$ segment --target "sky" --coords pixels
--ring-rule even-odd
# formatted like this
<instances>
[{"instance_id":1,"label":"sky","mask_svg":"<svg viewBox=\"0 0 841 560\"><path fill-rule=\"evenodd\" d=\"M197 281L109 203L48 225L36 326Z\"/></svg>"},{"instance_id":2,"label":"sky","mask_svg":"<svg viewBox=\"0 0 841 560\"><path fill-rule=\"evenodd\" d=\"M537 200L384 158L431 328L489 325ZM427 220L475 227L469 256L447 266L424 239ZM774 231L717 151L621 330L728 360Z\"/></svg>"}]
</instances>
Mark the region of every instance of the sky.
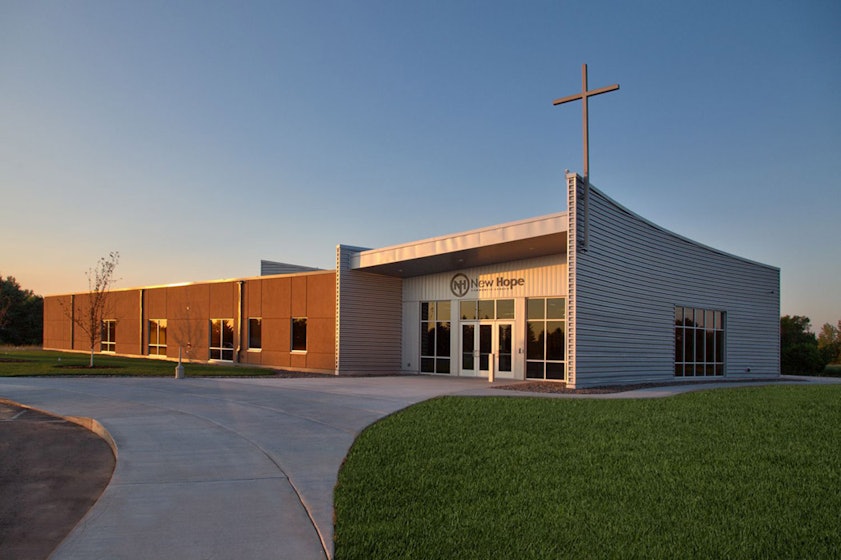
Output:
<instances>
[{"instance_id":1,"label":"sky","mask_svg":"<svg viewBox=\"0 0 841 560\"><path fill-rule=\"evenodd\" d=\"M382 247L566 210L564 170L583 172L580 102L553 107L552 100L581 91L581 64L588 63L590 89L618 83L621 90L590 99L590 181L621 204L665 228L721 250L781 268L781 313L810 316L814 328L841 320L841 8L838 0L572 1L240 1L0 0L0 276L14 276L23 287L44 295L88 290L85 272L111 251L120 251L117 288L257 276L261 259L334 269L336 244Z\"/></svg>"}]
</instances>

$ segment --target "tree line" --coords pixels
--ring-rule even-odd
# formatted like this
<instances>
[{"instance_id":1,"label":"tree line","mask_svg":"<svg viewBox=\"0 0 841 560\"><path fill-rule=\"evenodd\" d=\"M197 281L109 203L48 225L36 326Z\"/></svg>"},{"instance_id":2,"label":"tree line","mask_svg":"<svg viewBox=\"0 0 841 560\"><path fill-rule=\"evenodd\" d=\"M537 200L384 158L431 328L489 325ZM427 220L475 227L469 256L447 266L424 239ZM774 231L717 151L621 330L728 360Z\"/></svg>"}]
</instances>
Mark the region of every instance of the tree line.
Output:
<instances>
[{"instance_id":1,"label":"tree line","mask_svg":"<svg viewBox=\"0 0 841 560\"><path fill-rule=\"evenodd\" d=\"M43 338L43 298L27 289L23 289L13 276L4 277L0 276L0 344L18 346L41 345Z\"/></svg>"},{"instance_id":2,"label":"tree line","mask_svg":"<svg viewBox=\"0 0 841 560\"><path fill-rule=\"evenodd\" d=\"M781 318L780 327L780 334L781 374L819 374L823 372L828 364L841 363L841 320L834 326L829 323L824 324L817 334L812 331L809 317L802 316L792 316L786 315Z\"/></svg>"}]
</instances>

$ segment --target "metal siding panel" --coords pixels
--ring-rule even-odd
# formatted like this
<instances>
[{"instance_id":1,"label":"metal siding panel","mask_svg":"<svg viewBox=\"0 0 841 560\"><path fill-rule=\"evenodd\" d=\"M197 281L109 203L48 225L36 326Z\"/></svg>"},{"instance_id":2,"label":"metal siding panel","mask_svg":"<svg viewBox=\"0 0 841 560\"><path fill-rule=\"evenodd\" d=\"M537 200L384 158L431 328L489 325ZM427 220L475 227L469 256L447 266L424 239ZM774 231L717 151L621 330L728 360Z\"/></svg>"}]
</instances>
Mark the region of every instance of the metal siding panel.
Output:
<instances>
[{"instance_id":1,"label":"metal siding panel","mask_svg":"<svg viewBox=\"0 0 841 560\"><path fill-rule=\"evenodd\" d=\"M591 189L589 205L589 241L587 251L578 253L574 269L570 264L570 279L575 282L574 338L575 354L573 367L575 387L603 384L673 380L673 306L680 305L727 311L727 342L726 359L728 375L744 372L749 367L753 373L779 374L779 270L720 252L688 240L659 228L623 208L596 189ZM571 224L570 232L582 229ZM571 219L575 220L578 213L570 212Z\"/></svg>"},{"instance_id":2,"label":"metal siding panel","mask_svg":"<svg viewBox=\"0 0 841 560\"><path fill-rule=\"evenodd\" d=\"M395 373L401 371L402 311L402 279L350 270L350 256L360 249L340 245L337 249L337 344L336 367L337 373Z\"/></svg>"},{"instance_id":3,"label":"metal siding panel","mask_svg":"<svg viewBox=\"0 0 841 560\"><path fill-rule=\"evenodd\" d=\"M313 272L321 270L317 268L266 260L261 260L261 267L260 276L291 274L306 272Z\"/></svg>"},{"instance_id":4,"label":"metal siding panel","mask_svg":"<svg viewBox=\"0 0 841 560\"><path fill-rule=\"evenodd\" d=\"M420 339L420 312L418 302L403 302L402 339L402 367L404 371L415 373L419 372L420 368L420 351L418 342Z\"/></svg>"}]
</instances>

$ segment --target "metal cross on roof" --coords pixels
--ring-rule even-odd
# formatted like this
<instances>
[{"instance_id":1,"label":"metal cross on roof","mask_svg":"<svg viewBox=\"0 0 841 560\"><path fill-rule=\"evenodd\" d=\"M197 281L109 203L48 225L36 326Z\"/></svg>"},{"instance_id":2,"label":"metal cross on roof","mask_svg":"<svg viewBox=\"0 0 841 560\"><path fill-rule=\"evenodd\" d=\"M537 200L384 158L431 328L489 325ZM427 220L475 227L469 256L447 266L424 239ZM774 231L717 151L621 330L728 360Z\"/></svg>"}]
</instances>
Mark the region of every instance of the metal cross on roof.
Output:
<instances>
[{"instance_id":1,"label":"metal cross on roof","mask_svg":"<svg viewBox=\"0 0 841 560\"><path fill-rule=\"evenodd\" d=\"M572 101L578 100L582 100L583 110L583 153L584 165L583 172L585 185L589 185L589 143L588 120L588 99L593 96L620 89L618 84L588 91L588 85L587 64L582 64L582 92L577 94L557 99L553 101L553 105L558 105Z\"/></svg>"}]
</instances>

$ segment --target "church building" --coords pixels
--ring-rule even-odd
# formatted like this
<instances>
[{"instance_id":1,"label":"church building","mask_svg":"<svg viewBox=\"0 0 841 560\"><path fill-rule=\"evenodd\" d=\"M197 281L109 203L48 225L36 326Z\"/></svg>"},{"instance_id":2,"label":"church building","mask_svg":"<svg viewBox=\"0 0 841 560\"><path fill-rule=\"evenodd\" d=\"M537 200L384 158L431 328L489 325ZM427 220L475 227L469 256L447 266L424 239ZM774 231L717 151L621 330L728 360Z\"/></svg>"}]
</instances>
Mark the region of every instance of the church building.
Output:
<instances>
[{"instance_id":1,"label":"church building","mask_svg":"<svg viewBox=\"0 0 841 560\"><path fill-rule=\"evenodd\" d=\"M265 261L261 277L122 290L111 293L109 313L101 328L100 352L173 360L183 353L189 360L233 363L339 375L420 374L565 382L571 388L628 383L779 376L780 273L777 268L724 253L661 228L620 205L589 183L588 99L620 88L618 84L590 90L584 63L581 92L554 100L553 105L582 101L584 174L566 173L567 211L384 248L336 247L336 270L324 271ZM89 293L44 298L44 348L88 352L84 338L68 315L83 313Z\"/></svg>"},{"instance_id":2,"label":"church building","mask_svg":"<svg viewBox=\"0 0 841 560\"><path fill-rule=\"evenodd\" d=\"M99 347L102 353L174 360L182 353L185 359L341 375L420 374L566 382L568 387L683 380L764 378L779 375L780 269L721 252L661 228L616 202L573 172L566 175L568 211L382 248L336 247L336 270L326 271L287 266L258 277L112 291ZM85 337L64 310L82 313L88 293L45 297L44 348L88 352Z\"/></svg>"}]
</instances>

